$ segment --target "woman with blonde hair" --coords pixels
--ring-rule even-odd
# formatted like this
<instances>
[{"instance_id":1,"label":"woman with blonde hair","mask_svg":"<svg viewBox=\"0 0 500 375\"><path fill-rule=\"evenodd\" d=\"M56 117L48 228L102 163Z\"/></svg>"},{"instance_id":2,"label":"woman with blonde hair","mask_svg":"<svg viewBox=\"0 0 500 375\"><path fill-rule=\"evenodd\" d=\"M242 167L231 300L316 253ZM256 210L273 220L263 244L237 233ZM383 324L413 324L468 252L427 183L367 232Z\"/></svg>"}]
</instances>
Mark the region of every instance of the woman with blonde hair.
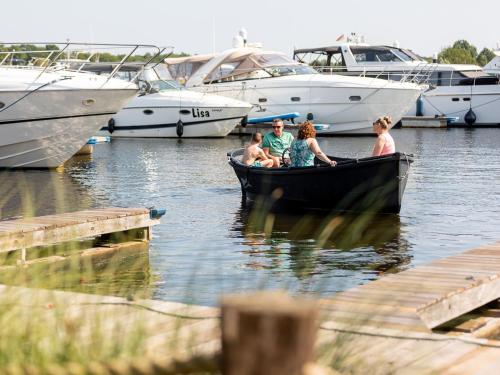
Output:
<instances>
[{"instance_id":1,"label":"woman with blonde hair","mask_svg":"<svg viewBox=\"0 0 500 375\"><path fill-rule=\"evenodd\" d=\"M380 156L395 153L395 144L394 140L390 134L389 135L389 130L392 124L392 120L390 116L385 116L377 119L373 124L373 130L378 136L378 137L373 149L372 156Z\"/></svg>"},{"instance_id":2,"label":"woman with blonde hair","mask_svg":"<svg viewBox=\"0 0 500 375\"><path fill-rule=\"evenodd\" d=\"M314 166L314 159L315 155L319 159L335 167L336 162L329 159L321 150L316 139L316 132L313 125L309 120L299 125L299 127L297 139L292 142L290 149L291 167L297 167Z\"/></svg>"}]
</instances>

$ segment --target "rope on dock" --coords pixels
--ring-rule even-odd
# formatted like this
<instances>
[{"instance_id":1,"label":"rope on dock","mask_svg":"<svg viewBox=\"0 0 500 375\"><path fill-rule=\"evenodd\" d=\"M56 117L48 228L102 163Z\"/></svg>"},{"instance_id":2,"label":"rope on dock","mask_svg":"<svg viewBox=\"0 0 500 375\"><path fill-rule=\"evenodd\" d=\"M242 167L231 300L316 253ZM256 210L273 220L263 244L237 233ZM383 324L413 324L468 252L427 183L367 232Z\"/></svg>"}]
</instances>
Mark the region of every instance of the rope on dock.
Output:
<instances>
[{"instance_id":1,"label":"rope on dock","mask_svg":"<svg viewBox=\"0 0 500 375\"><path fill-rule=\"evenodd\" d=\"M117 359L106 362L92 362L88 364L75 363L73 362L62 364L51 364L42 368L36 367L32 365L10 365L0 370L0 373L8 375L98 375L148 375L152 374L159 375L166 375L209 374L216 374L220 373L220 354L208 356L194 356L185 360L175 359L170 359L166 360L154 358L144 358L132 360L121 359Z\"/></svg>"},{"instance_id":2,"label":"rope on dock","mask_svg":"<svg viewBox=\"0 0 500 375\"><path fill-rule=\"evenodd\" d=\"M201 320L216 319L220 319L220 315L212 316L197 316L167 312L155 309L148 306L143 305L135 303L121 302L88 302L86 303L79 303L79 305L119 305L132 307L142 309L163 315L176 318L182 319Z\"/></svg>"},{"instance_id":3,"label":"rope on dock","mask_svg":"<svg viewBox=\"0 0 500 375\"><path fill-rule=\"evenodd\" d=\"M402 334L401 335L395 334L372 332L367 331L365 327L361 330L348 329L320 326L320 330L351 334L375 337L419 341L431 341L435 342L444 341L457 341L476 346L494 348L500 348L500 344L494 344L492 340L476 338L468 338L452 336L437 335L420 333L412 335L408 333Z\"/></svg>"}]
</instances>

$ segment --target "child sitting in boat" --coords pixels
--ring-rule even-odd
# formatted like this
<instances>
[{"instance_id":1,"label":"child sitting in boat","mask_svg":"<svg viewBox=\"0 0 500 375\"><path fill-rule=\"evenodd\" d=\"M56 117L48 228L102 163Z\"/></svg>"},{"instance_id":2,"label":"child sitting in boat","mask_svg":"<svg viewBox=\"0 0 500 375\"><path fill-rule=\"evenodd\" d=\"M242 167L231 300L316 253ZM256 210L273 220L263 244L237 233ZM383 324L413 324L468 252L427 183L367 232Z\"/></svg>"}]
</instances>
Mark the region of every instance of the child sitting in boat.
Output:
<instances>
[{"instance_id":1,"label":"child sitting in boat","mask_svg":"<svg viewBox=\"0 0 500 375\"><path fill-rule=\"evenodd\" d=\"M373 130L378 136L378 137L373 149L372 156L380 156L395 153L395 143L392 137L389 133L389 130L392 124L392 119L388 116L377 118L377 120L373 123Z\"/></svg>"},{"instance_id":2,"label":"child sitting in boat","mask_svg":"<svg viewBox=\"0 0 500 375\"><path fill-rule=\"evenodd\" d=\"M315 155L319 159L335 167L336 162L329 159L321 150L316 139L316 132L314 126L309 120L299 125L299 127L297 139L292 142L290 149L291 167L299 167L314 166L314 159Z\"/></svg>"},{"instance_id":3,"label":"child sitting in boat","mask_svg":"<svg viewBox=\"0 0 500 375\"><path fill-rule=\"evenodd\" d=\"M247 165L257 167L263 167L270 168L273 164L273 160L267 157L263 150L259 146L262 141L262 134L259 132L255 132L252 136L250 143L246 147L243 155L242 162Z\"/></svg>"}]
</instances>

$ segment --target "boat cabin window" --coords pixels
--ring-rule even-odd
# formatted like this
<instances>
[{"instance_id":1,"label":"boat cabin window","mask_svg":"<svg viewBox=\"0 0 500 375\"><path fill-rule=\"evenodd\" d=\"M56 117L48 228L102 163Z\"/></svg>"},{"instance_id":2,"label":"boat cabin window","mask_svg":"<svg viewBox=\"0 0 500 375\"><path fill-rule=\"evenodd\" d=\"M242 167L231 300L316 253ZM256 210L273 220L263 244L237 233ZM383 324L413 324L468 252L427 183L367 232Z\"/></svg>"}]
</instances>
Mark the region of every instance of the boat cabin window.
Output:
<instances>
[{"instance_id":1,"label":"boat cabin window","mask_svg":"<svg viewBox=\"0 0 500 375\"><path fill-rule=\"evenodd\" d=\"M177 64L168 64L168 70L172 78L179 82L186 82L199 68L205 64L205 60L200 62L188 62Z\"/></svg>"},{"instance_id":2,"label":"boat cabin window","mask_svg":"<svg viewBox=\"0 0 500 375\"><path fill-rule=\"evenodd\" d=\"M398 49L403 52L408 56L414 61L420 61L425 62L426 60L421 57L413 52L413 51L405 49Z\"/></svg>"},{"instance_id":3,"label":"boat cabin window","mask_svg":"<svg viewBox=\"0 0 500 375\"><path fill-rule=\"evenodd\" d=\"M453 71L434 71L429 78L428 83L435 86L452 86L459 85L462 80L467 77L462 72L458 71Z\"/></svg>"},{"instance_id":4,"label":"boat cabin window","mask_svg":"<svg viewBox=\"0 0 500 375\"><path fill-rule=\"evenodd\" d=\"M297 52L294 54L294 58L301 63L305 63L315 68L318 72L342 71L346 71L346 66L344 58L340 47L329 47L326 49L312 50L305 52Z\"/></svg>"},{"instance_id":5,"label":"boat cabin window","mask_svg":"<svg viewBox=\"0 0 500 375\"><path fill-rule=\"evenodd\" d=\"M300 64L284 55L276 53L255 53L243 55L237 54L230 56L210 73L205 80L205 83L218 82L223 82L273 77L286 75L301 74L312 74L317 73L311 67Z\"/></svg>"},{"instance_id":6,"label":"boat cabin window","mask_svg":"<svg viewBox=\"0 0 500 375\"><path fill-rule=\"evenodd\" d=\"M408 54L404 52L400 49L387 47L378 47L352 46L350 48L353 55L357 63L370 62L391 62L412 61L413 59Z\"/></svg>"}]
</instances>

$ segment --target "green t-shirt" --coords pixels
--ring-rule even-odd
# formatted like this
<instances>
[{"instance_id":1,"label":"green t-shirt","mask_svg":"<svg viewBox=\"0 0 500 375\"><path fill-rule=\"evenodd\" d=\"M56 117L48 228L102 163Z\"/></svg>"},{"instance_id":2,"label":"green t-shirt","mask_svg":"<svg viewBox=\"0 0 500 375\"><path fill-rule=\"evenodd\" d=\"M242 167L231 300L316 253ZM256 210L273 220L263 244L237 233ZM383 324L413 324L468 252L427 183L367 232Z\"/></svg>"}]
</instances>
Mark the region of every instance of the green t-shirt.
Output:
<instances>
[{"instance_id":1,"label":"green t-shirt","mask_svg":"<svg viewBox=\"0 0 500 375\"><path fill-rule=\"evenodd\" d=\"M271 155L281 157L284 150L290 147L292 142L294 138L292 134L288 132L283 132L282 137L277 137L273 132L265 134L262 145L262 148L269 148L269 152Z\"/></svg>"}]
</instances>

